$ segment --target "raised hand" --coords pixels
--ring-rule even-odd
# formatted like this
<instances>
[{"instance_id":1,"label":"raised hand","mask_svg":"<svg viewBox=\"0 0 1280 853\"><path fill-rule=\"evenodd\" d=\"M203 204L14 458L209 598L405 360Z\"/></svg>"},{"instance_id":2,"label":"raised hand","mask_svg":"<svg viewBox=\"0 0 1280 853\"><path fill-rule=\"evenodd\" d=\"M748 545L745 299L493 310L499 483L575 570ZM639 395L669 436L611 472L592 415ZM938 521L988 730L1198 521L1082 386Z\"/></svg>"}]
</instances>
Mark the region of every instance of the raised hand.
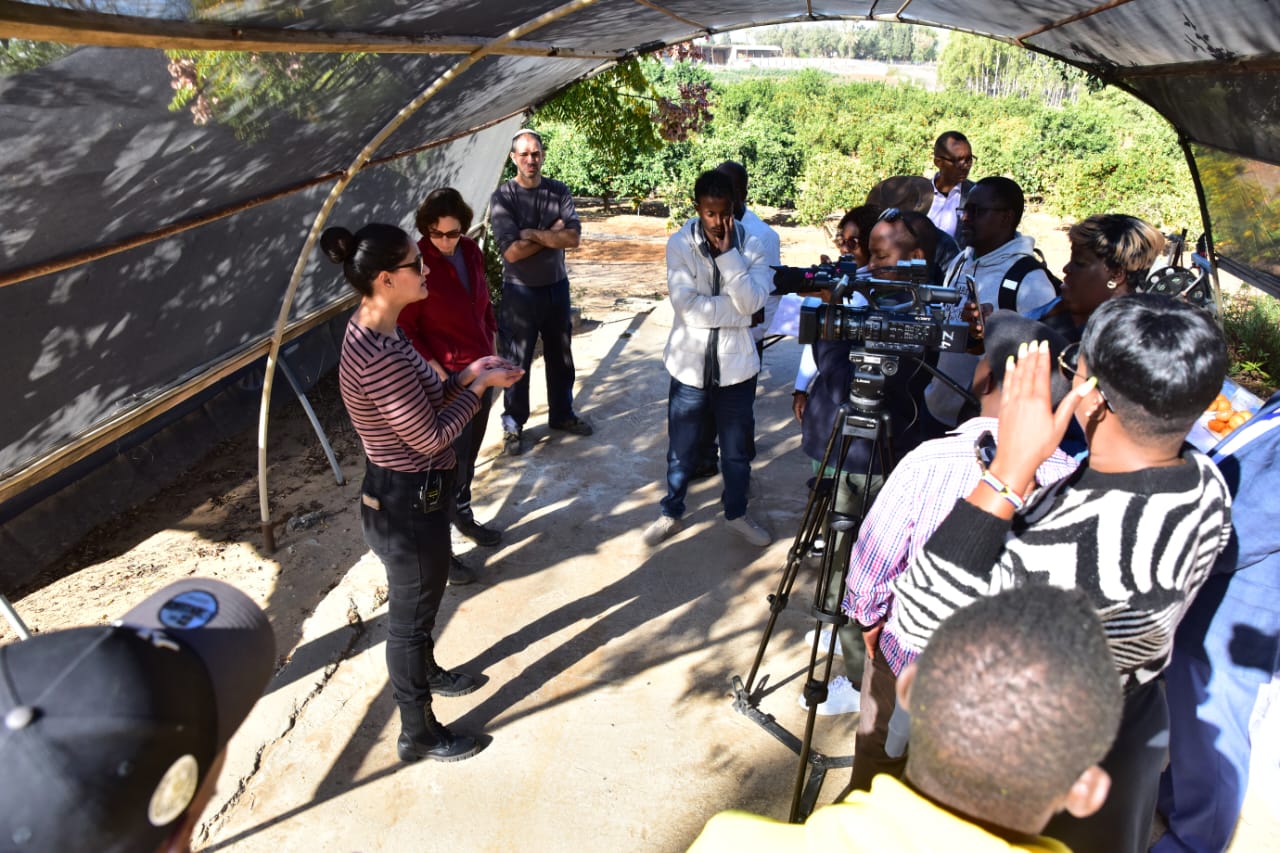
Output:
<instances>
[{"instance_id":1,"label":"raised hand","mask_svg":"<svg viewBox=\"0 0 1280 853\"><path fill-rule=\"evenodd\" d=\"M1025 495L1031 486L1037 468L1059 445L1079 404L1097 382L1093 378L1083 383L1066 396L1055 411L1051 403L1051 371L1054 367L1047 342L1037 341L1020 345L1017 358L1009 356L1003 381L996 456L990 466L991 473L1017 493Z\"/></svg>"}]
</instances>

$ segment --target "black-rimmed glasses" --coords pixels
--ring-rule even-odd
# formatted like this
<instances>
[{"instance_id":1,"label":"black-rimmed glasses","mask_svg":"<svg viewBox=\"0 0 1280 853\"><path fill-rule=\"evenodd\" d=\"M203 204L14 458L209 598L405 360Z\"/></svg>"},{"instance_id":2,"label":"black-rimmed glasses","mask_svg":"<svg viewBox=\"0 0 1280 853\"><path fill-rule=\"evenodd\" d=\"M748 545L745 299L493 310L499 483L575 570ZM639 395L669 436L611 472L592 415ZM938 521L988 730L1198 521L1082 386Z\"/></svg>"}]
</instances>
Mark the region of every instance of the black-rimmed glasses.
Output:
<instances>
[{"instance_id":1,"label":"black-rimmed glasses","mask_svg":"<svg viewBox=\"0 0 1280 853\"><path fill-rule=\"evenodd\" d=\"M401 269L414 268L418 275L422 275L424 268L424 259L420 253L413 261L390 268L389 272L395 272Z\"/></svg>"},{"instance_id":2,"label":"black-rimmed glasses","mask_svg":"<svg viewBox=\"0 0 1280 853\"><path fill-rule=\"evenodd\" d=\"M976 156L971 156L960 158L954 158L950 156L941 154L935 154L936 158L945 162L961 167L972 167L976 161Z\"/></svg>"},{"instance_id":3,"label":"black-rimmed glasses","mask_svg":"<svg viewBox=\"0 0 1280 853\"><path fill-rule=\"evenodd\" d=\"M1078 364L1081 345L1078 341L1067 345L1060 353L1058 359L1058 366L1061 374L1070 384L1081 374L1076 365ZM1113 411L1108 399L1100 385L1094 385L1107 409Z\"/></svg>"},{"instance_id":4,"label":"black-rimmed glasses","mask_svg":"<svg viewBox=\"0 0 1280 853\"><path fill-rule=\"evenodd\" d=\"M1004 207L982 206L970 204L958 209L959 214L968 219L973 218L982 212L1001 211L1007 211L1011 209Z\"/></svg>"}]
</instances>

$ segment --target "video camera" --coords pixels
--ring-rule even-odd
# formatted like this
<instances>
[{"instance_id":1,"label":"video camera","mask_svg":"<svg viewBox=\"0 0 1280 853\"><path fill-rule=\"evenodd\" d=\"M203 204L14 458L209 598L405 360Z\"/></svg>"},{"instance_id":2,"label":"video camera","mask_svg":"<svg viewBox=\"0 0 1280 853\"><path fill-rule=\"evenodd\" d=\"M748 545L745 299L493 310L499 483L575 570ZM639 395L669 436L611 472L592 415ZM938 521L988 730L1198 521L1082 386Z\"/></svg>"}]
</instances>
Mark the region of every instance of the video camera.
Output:
<instances>
[{"instance_id":1,"label":"video camera","mask_svg":"<svg viewBox=\"0 0 1280 853\"><path fill-rule=\"evenodd\" d=\"M802 343L821 341L845 341L861 343L866 350L874 353L920 355L927 351L964 351L968 344L968 325L947 323L939 305L960 303L962 294L952 289L928 286L928 264L922 260L903 261L894 266L859 271L854 263L842 261L837 263L804 268L775 267L775 286L784 292L810 292L831 289L830 305L813 298L806 298L800 310L798 339ZM843 300L851 294L860 294L867 304L860 306L845 305Z\"/></svg>"}]
</instances>

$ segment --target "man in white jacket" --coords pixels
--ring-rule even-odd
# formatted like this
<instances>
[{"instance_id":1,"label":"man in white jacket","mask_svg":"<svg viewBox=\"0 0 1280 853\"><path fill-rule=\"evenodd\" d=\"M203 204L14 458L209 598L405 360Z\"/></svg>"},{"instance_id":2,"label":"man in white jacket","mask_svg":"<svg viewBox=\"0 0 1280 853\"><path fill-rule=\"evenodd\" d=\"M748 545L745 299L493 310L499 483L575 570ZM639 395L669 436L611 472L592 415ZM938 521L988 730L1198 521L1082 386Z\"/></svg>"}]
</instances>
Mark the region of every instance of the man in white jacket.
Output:
<instances>
[{"instance_id":1,"label":"man in white jacket","mask_svg":"<svg viewBox=\"0 0 1280 853\"><path fill-rule=\"evenodd\" d=\"M714 169L700 174L693 189L696 214L667 241L668 294L675 313L663 363L671 377L668 411L668 451L667 494L661 503L661 515L644 533L645 544L655 546L679 531L689 479L700 461L700 437L704 417L713 417L720 446L723 504L727 526L756 546L770 544L771 535L746 514L751 462L754 457L754 400L760 360L750 331L752 315L763 307L773 281L761 243L734 220L734 189L730 178Z\"/></svg>"},{"instance_id":2,"label":"man in white jacket","mask_svg":"<svg viewBox=\"0 0 1280 853\"><path fill-rule=\"evenodd\" d=\"M960 211L962 242L966 247L949 265L944 281L947 285L963 292L968 290L967 277L974 280L978 309L987 313L997 308L1012 309L1025 316L1056 298L1056 290L1034 255L1034 239L1017 232L1024 208L1024 198L1020 185L1007 177L991 176L976 183ZM937 378L925 389L925 399L930 415L948 429L959 422L963 398ZM939 355L937 369L964 388L969 388L980 356L964 353L944 352ZM950 321L960 322L960 307L955 306Z\"/></svg>"}]
</instances>

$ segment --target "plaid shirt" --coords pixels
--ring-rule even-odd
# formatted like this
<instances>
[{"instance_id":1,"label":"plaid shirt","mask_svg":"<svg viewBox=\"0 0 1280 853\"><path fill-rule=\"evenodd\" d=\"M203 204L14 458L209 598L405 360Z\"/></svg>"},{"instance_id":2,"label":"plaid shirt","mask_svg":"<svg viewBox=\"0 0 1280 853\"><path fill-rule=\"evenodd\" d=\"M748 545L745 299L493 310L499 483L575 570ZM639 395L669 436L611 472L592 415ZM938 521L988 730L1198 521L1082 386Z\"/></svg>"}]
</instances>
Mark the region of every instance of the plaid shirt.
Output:
<instances>
[{"instance_id":1,"label":"plaid shirt","mask_svg":"<svg viewBox=\"0 0 1280 853\"><path fill-rule=\"evenodd\" d=\"M843 610L860 625L870 626L886 619L893 602L891 581L904 571L954 506L977 486L982 473L973 451L975 440L986 429L998 437L998 418L976 417L963 423L942 438L925 442L905 456L892 472L864 520L851 555L851 567ZM897 675L916 655L903 646L887 626L880 634L879 645L887 663ZM1075 470L1076 462L1059 449L1037 469L1036 479L1041 485L1058 481Z\"/></svg>"}]
</instances>

